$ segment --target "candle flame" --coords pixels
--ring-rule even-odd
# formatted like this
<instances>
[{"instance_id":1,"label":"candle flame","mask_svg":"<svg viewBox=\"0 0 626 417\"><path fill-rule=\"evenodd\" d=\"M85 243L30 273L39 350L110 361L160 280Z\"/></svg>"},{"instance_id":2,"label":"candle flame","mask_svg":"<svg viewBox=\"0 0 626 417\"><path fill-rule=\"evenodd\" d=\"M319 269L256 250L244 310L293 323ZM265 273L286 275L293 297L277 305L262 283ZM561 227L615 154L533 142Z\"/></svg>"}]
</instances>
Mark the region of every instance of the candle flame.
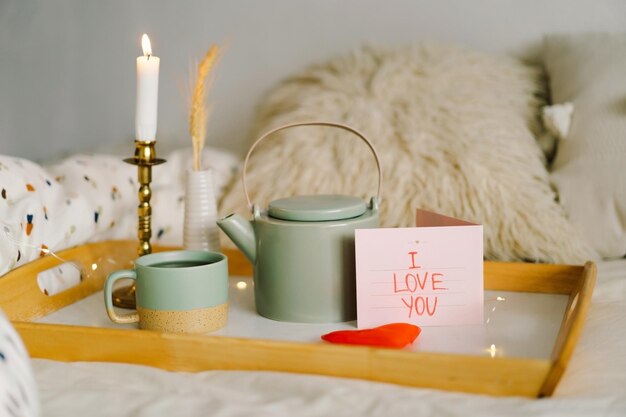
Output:
<instances>
[{"instance_id":1,"label":"candle flame","mask_svg":"<svg viewBox=\"0 0 626 417\"><path fill-rule=\"evenodd\" d=\"M152 55L152 52L150 40L147 34L144 33L142 36L142 47L144 56L148 56L148 57Z\"/></svg>"}]
</instances>

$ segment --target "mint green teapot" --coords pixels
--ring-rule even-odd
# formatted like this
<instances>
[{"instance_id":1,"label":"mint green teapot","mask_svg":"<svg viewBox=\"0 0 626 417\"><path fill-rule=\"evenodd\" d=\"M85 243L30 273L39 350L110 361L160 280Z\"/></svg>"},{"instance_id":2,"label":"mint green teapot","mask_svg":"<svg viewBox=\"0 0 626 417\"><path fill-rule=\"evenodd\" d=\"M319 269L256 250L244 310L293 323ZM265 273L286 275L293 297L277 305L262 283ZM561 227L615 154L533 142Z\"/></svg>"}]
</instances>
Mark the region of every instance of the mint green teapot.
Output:
<instances>
[{"instance_id":1,"label":"mint green teapot","mask_svg":"<svg viewBox=\"0 0 626 417\"><path fill-rule=\"evenodd\" d=\"M252 214L252 221L247 220L236 214L232 214L218 221L218 225L231 239L252 263L254 268L254 287L256 307L259 314L268 318L281 321L315 323L350 321L356 319L356 292L354 234L355 229L376 228L379 224L379 205L382 183L382 170L378 156L371 142L357 130L342 124L323 122L305 122L285 125L274 129L261 136L251 147L244 161L242 179L244 192ZM369 146L375 158L379 174L377 196L366 202L356 197L343 195L307 195L280 199L270 202L267 210L262 210L250 201L246 181L246 170L249 159L256 146L269 135L284 129L307 125L320 125L344 129L358 136Z\"/></svg>"}]
</instances>

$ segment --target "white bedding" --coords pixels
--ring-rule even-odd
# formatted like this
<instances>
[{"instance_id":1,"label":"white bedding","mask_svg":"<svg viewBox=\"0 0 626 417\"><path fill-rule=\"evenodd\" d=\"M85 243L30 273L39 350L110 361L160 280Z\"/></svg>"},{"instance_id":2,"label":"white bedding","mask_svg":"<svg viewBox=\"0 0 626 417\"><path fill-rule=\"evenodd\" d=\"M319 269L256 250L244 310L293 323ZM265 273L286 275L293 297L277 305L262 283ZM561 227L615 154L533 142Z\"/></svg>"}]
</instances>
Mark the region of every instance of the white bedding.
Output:
<instances>
[{"instance_id":1,"label":"white bedding","mask_svg":"<svg viewBox=\"0 0 626 417\"><path fill-rule=\"evenodd\" d=\"M577 348L554 396L548 399L502 398L409 388L373 382L315 376L266 372L211 371L194 374L168 372L141 366L95 363L63 363L35 359L33 365L40 392L43 415L48 416L179 416L315 416L434 415L457 416L626 416L626 268L626 259L600 263L598 279L587 321Z\"/></svg>"},{"instance_id":2,"label":"white bedding","mask_svg":"<svg viewBox=\"0 0 626 417\"><path fill-rule=\"evenodd\" d=\"M137 199L136 168L122 161L122 157L105 154L78 154L52 165L45 166L23 159L0 155L0 249L0 276L14 268L39 258L49 251L54 252L93 241L134 238L137 230ZM167 163L155 169L152 185L154 195L151 202L153 208L152 225L154 244L182 246L185 174L191 165L191 147L185 147L163 155L167 158ZM232 154L216 148L206 147L204 153L205 165L213 171L217 197L221 194L223 189L239 166L239 159ZM51 294L61 289L53 279L41 286Z\"/></svg>"}]
</instances>

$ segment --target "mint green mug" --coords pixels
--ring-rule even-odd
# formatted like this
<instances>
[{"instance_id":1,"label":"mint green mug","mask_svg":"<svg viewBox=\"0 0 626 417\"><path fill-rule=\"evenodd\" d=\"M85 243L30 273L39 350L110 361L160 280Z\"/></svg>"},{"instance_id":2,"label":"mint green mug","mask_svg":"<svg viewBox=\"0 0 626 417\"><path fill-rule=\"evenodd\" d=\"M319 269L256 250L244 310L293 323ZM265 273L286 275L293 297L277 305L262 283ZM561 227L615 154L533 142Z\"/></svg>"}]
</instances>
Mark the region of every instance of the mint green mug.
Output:
<instances>
[{"instance_id":1,"label":"mint green mug","mask_svg":"<svg viewBox=\"0 0 626 417\"><path fill-rule=\"evenodd\" d=\"M104 290L104 299L108 316L114 323L133 323L138 322L141 329L154 330L173 333L206 333L222 327L226 324L228 315L228 269L226 256L216 252L180 250L156 253L142 256L135 261L135 270L122 270L111 273L106 280ZM135 279L137 312L119 315L113 308L112 299L113 285L120 279Z\"/></svg>"}]
</instances>

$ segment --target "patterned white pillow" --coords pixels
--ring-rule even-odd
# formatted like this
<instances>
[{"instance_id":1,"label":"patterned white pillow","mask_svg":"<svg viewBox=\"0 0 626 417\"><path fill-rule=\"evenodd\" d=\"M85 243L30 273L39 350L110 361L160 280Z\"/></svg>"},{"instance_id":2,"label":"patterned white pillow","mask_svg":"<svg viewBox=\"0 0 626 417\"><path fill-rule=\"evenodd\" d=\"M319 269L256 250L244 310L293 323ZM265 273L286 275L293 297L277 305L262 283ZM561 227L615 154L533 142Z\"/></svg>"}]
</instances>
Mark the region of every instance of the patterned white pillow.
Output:
<instances>
[{"instance_id":1,"label":"patterned white pillow","mask_svg":"<svg viewBox=\"0 0 626 417\"><path fill-rule=\"evenodd\" d=\"M91 241L114 239L136 239L137 209L137 173L135 167L125 163L118 157L106 155L75 155L56 164L44 167L27 160L0 155L0 276L14 268L45 255L49 251L57 251ZM184 207L184 181L186 168L191 165L191 147L166 154L167 163L154 168L153 175L152 220L153 242L165 245L181 245ZM207 166L214 170L215 186L219 194L240 163L232 154L212 148L205 150L204 157Z\"/></svg>"},{"instance_id":2,"label":"patterned white pillow","mask_svg":"<svg viewBox=\"0 0 626 417\"><path fill-rule=\"evenodd\" d=\"M10 417L37 417L40 413L40 408L37 390L28 355L17 333L4 314L0 310L0 415Z\"/></svg>"}]
</instances>

